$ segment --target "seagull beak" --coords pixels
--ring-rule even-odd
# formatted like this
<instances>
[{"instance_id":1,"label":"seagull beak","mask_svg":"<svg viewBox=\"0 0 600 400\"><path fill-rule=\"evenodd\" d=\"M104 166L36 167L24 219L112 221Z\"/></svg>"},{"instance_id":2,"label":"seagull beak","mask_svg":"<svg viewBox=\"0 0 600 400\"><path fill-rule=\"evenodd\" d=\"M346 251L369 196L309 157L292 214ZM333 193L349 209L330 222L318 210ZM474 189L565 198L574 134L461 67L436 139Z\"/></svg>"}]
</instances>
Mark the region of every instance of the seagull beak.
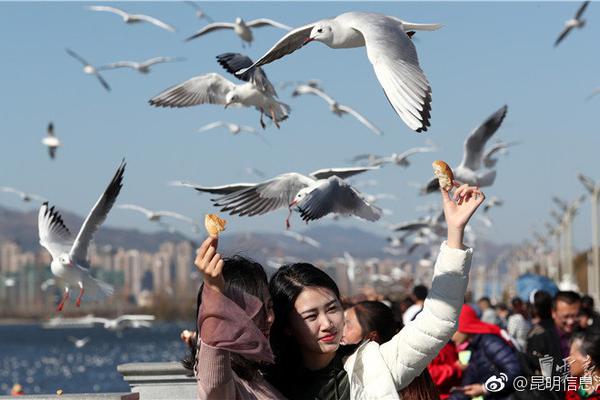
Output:
<instances>
[{"instance_id":1,"label":"seagull beak","mask_svg":"<svg viewBox=\"0 0 600 400\"><path fill-rule=\"evenodd\" d=\"M316 39L313 39L315 38L309 37L305 39L303 43L303 46L313 41L314 40Z\"/></svg>"},{"instance_id":2,"label":"seagull beak","mask_svg":"<svg viewBox=\"0 0 600 400\"><path fill-rule=\"evenodd\" d=\"M293 200L289 205L288 207L291 208L297 204L298 202L297 200Z\"/></svg>"}]
</instances>

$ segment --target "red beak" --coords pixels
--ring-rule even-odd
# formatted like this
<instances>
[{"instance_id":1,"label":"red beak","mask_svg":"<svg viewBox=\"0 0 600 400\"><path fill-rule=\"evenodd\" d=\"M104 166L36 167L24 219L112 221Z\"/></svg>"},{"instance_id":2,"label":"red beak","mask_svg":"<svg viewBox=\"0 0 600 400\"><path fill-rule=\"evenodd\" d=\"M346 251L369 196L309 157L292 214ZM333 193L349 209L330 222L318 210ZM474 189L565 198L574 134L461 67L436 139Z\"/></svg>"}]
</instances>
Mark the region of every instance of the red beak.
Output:
<instances>
[{"instance_id":1,"label":"red beak","mask_svg":"<svg viewBox=\"0 0 600 400\"><path fill-rule=\"evenodd\" d=\"M313 41L315 39L313 38L309 37L305 39L303 43L303 46Z\"/></svg>"},{"instance_id":2,"label":"red beak","mask_svg":"<svg viewBox=\"0 0 600 400\"><path fill-rule=\"evenodd\" d=\"M290 208L297 204L297 200L293 200L289 205L289 209Z\"/></svg>"}]
</instances>

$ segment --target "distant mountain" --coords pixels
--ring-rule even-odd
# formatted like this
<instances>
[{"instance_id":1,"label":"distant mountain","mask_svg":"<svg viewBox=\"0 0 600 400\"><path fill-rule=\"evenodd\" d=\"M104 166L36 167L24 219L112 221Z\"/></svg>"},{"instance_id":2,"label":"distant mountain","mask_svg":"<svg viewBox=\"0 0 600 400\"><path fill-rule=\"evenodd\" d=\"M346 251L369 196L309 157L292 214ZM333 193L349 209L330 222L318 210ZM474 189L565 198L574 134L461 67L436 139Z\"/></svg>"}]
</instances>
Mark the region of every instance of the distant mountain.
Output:
<instances>
[{"instance_id":1,"label":"distant mountain","mask_svg":"<svg viewBox=\"0 0 600 400\"><path fill-rule=\"evenodd\" d=\"M385 237L352 227L343 227L338 225L312 226L301 233L319 242L321 247L316 248L300 242L282 233L253 232L245 233L224 233L221 243L221 253L227 256L235 254L247 255L262 263L272 257L289 257L311 262L321 259L329 259L342 256L346 250L358 259L376 258L394 258L382 251L388 242ZM164 232L145 233L135 229L128 229L101 227L94 239L98 245L108 244L113 246L152 252L157 250L162 243L169 241L177 242L190 239L180 234ZM39 249L37 221L37 211L23 212L0 206L0 242L9 240L14 241L26 250L35 251ZM512 245L500 245L480 240L475 256L474 265L488 265ZM81 226L84 219L75 214L60 210L66 225L73 231ZM408 257L402 256L401 258L410 261L417 261L422 255L424 250L418 251Z\"/></svg>"}]
</instances>

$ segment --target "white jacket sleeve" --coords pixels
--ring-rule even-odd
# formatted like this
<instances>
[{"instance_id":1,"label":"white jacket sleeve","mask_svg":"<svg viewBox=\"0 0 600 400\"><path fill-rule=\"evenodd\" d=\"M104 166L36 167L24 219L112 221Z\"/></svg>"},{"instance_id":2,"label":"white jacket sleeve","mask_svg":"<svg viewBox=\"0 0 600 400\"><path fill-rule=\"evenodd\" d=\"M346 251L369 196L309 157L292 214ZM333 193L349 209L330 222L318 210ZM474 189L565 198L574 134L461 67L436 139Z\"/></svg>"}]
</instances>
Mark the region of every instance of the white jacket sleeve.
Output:
<instances>
[{"instance_id":1,"label":"white jacket sleeve","mask_svg":"<svg viewBox=\"0 0 600 400\"><path fill-rule=\"evenodd\" d=\"M472 249L463 250L450 248L443 242L435 264L433 278L430 291L425 301L422 312L389 341L379 346L379 350L391 374L397 390L404 388L417 376L422 372L450 339L458 327L458 317L462 307L467 286L472 254Z\"/></svg>"}]
</instances>

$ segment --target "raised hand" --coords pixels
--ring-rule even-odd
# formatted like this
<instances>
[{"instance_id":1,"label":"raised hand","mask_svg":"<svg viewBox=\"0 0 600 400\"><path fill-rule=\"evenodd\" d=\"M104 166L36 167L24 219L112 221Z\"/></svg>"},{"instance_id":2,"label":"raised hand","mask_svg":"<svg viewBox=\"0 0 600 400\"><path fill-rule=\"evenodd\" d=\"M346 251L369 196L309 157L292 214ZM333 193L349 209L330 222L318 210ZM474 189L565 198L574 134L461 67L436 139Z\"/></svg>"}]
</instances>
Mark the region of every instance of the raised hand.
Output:
<instances>
[{"instance_id":1,"label":"raised hand","mask_svg":"<svg viewBox=\"0 0 600 400\"><path fill-rule=\"evenodd\" d=\"M219 253L217 253L218 239L213 237L208 237L202 244L198 250L196 255L195 264L199 271L203 274L204 284L209 286L215 290L222 292L224 287L224 280L222 274L224 263Z\"/></svg>"},{"instance_id":2,"label":"raised hand","mask_svg":"<svg viewBox=\"0 0 600 400\"><path fill-rule=\"evenodd\" d=\"M478 187L468 186L467 184L463 184L455 190L454 194L452 199L449 192L441 189L444 213L448 229L448 239L447 243L449 247L458 248L464 248L462 241L465 227L472 216L479 206L483 203L485 196Z\"/></svg>"}]
</instances>

